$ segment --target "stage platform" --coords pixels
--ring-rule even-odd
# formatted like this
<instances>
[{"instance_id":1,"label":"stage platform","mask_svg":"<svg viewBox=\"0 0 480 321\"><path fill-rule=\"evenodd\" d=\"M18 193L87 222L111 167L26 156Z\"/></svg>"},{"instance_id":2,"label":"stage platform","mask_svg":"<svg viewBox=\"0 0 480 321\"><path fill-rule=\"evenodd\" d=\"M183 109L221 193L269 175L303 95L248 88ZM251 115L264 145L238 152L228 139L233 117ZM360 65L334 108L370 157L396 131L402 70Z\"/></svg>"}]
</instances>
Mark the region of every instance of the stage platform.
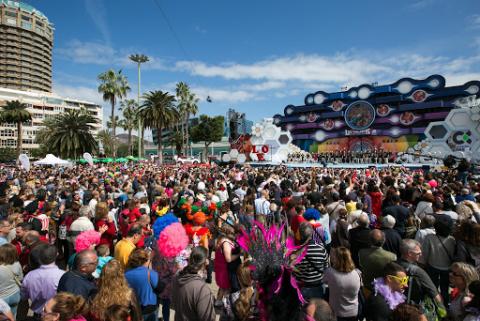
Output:
<instances>
[{"instance_id":1,"label":"stage platform","mask_svg":"<svg viewBox=\"0 0 480 321\"><path fill-rule=\"evenodd\" d=\"M365 169L374 167L380 169L396 167L405 167L411 169L421 169L425 166L432 168L440 166L439 164L431 163L404 163L400 164L394 163L381 164L371 163L329 163L325 166L320 163L284 163L262 162L250 162L249 164L254 167L275 166L285 166L289 168L322 168L345 169Z\"/></svg>"}]
</instances>

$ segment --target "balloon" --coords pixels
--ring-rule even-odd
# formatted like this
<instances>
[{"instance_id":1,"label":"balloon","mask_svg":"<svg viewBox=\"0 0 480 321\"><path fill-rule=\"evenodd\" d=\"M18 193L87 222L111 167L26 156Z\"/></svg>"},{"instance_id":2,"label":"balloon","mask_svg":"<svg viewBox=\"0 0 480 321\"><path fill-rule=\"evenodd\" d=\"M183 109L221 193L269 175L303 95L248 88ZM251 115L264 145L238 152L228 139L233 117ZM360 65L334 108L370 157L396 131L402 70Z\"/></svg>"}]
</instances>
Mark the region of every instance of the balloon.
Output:
<instances>
[{"instance_id":1,"label":"balloon","mask_svg":"<svg viewBox=\"0 0 480 321\"><path fill-rule=\"evenodd\" d=\"M91 154L86 152L86 153L83 154L83 158L87 161L90 166L93 166L93 158Z\"/></svg>"},{"instance_id":2,"label":"balloon","mask_svg":"<svg viewBox=\"0 0 480 321\"><path fill-rule=\"evenodd\" d=\"M19 157L19 161L21 165L21 167L28 171L30 170L30 162L28 156L25 154L20 154Z\"/></svg>"}]
</instances>

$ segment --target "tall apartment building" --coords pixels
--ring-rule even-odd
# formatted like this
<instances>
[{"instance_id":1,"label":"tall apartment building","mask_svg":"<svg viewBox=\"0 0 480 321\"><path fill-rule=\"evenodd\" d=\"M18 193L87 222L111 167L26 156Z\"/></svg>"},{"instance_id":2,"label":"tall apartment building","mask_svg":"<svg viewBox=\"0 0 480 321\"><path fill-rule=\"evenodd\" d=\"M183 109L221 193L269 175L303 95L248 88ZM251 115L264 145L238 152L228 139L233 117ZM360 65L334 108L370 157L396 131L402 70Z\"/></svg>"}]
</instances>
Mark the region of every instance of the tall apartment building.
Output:
<instances>
[{"instance_id":1,"label":"tall apartment building","mask_svg":"<svg viewBox=\"0 0 480 321\"><path fill-rule=\"evenodd\" d=\"M0 87L4 87L18 90L52 92L52 57L53 35L53 26L45 15L31 6L27 4L17 1L5 0L0 0Z\"/></svg>"},{"instance_id":2,"label":"tall apartment building","mask_svg":"<svg viewBox=\"0 0 480 321\"><path fill-rule=\"evenodd\" d=\"M23 126L23 147L26 152L39 147L35 142L36 134L42 125L43 120L69 109L87 108L99 121L95 132L101 131L103 118L102 108L97 104L77 99L63 98L52 93L52 59L53 33L54 29L52 24L45 15L30 5L19 1L0 0L0 107L5 105L7 101L18 100L28 105L28 110L32 115L32 121ZM15 148L17 139L17 125L0 123L0 148Z\"/></svg>"},{"instance_id":3,"label":"tall apartment building","mask_svg":"<svg viewBox=\"0 0 480 321\"><path fill-rule=\"evenodd\" d=\"M102 108L97 104L90 102L75 99L65 98L46 92L30 92L22 91L6 88L0 88L0 107L5 105L7 101L18 100L28 105L27 109L32 115L32 120L29 124L24 124L22 131L23 143L22 147L27 153L31 150L40 147L35 142L35 135L42 125L43 120L58 114L68 109L76 109L85 108L100 121L96 126L95 133L102 129L103 115ZM5 124L0 124L0 148L16 148L17 138L17 129L15 124Z\"/></svg>"}]
</instances>

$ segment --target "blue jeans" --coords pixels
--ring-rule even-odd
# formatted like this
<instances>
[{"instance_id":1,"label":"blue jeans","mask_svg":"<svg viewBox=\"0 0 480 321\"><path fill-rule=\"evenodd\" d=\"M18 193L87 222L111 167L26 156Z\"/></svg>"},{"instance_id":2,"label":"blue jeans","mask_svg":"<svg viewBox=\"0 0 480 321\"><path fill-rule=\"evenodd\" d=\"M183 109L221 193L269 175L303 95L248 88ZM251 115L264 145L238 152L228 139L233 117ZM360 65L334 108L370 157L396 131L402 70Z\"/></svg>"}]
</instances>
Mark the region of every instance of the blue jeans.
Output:
<instances>
[{"instance_id":1,"label":"blue jeans","mask_svg":"<svg viewBox=\"0 0 480 321\"><path fill-rule=\"evenodd\" d=\"M325 294L323 286L318 286L316 287L305 287L301 288L301 292L305 300L308 301L312 299L317 298L323 299Z\"/></svg>"},{"instance_id":2,"label":"blue jeans","mask_svg":"<svg viewBox=\"0 0 480 321\"><path fill-rule=\"evenodd\" d=\"M164 321L169 321L170 319L170 299L163 299L161 300L162 308L162 316Z\"/></svg>"},{"instance_id":3,"label":"blue jeans","mask_svg":"<svg viewBox=\"0 0 480 321\"><path fill-rule=\"evenodd\" d=\"M3 299L10 307L12 313L16 318L17 308L21 298L20 295L20 291L17 292Z\"/></svg>"},{"instance_id":4,"label":"blue jeans","mask_svg":"<svg viewBox=\"0 0 480 321\"><path fill-rule=\"evenodd\" d=\"M143 314L142 316L144 321L158 321L158 309L156 309L156 310L148 314Z\"/></svg>"}]
</instances>

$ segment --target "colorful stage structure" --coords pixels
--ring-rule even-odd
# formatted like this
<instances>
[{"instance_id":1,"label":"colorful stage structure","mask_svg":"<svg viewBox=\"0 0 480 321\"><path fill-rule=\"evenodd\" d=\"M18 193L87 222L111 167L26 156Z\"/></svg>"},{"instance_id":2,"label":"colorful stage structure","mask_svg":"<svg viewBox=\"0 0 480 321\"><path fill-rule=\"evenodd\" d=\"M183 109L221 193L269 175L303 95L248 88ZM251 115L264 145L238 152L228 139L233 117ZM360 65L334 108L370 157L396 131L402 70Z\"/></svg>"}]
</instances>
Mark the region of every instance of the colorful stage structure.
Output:
<instances>
[{"instance_id":1,"label":"colorful stage structure","mask_svg":"<svg viewBox=\"0 0 480 321\"><path fill-rule=\"evenodd\" d=\"M366 84L341 92L330 93L319 91L309 94L305 98L305 104L300 106L289 105L285 107L283 116L278 114L273 117L273 124L280 127L282 133L291 133L292 142L301 149L313 153L321 153L346 150L366 152L376 150L395 152L420 153L431 156L444 157L451 154L455 156L480 159L480 81L471 81L459 86L445 87L445 78L439 75L433 75L423 80L403 78L391 84L376 86Z\"/></svg>"}]
</instances>

